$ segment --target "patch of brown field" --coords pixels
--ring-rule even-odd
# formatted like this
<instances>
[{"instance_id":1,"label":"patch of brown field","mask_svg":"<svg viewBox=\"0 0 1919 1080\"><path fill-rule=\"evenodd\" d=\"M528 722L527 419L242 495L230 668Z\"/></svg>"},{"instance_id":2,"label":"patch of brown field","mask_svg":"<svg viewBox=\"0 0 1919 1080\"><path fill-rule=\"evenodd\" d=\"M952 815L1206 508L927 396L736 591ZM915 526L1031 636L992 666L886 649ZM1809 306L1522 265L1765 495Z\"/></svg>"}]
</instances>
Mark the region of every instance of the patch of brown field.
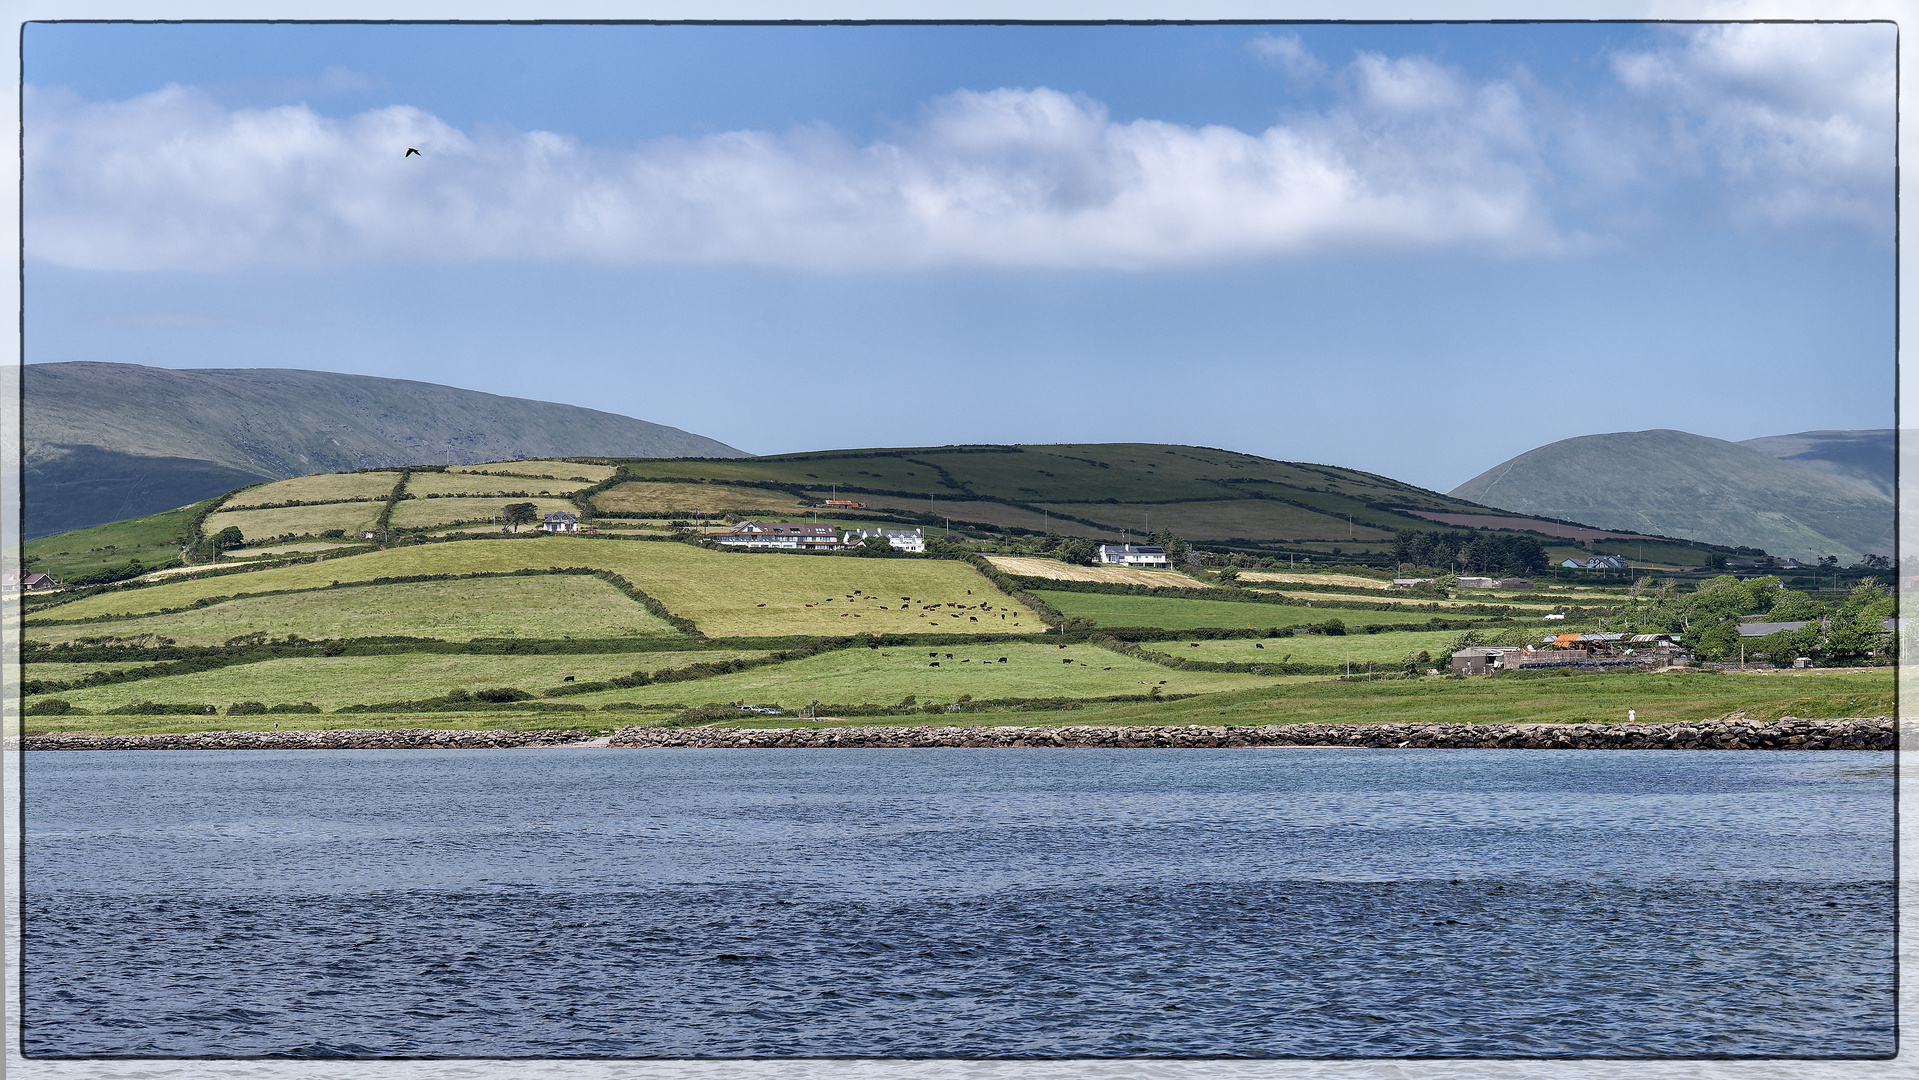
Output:
<instances>
[{"instance_id":1,"label":"patch of brown field","mask_svg":"<svg viewBox=\"0 0 1919 1080\"><path fill-rule=\"evenodd\" d=\"M990 555L986 559L1005 573L1026 577L1135 585L1162 588L1211 588L1211 586L1174 571L1155 571L1115 566L1077 566L1042 558Z\"/></svg>"},{"instance_id":2,"label":"patch of brown field","mask_svg":"<svg viewBox=\"0 0 1919 1080\"><path fill-rule=\"evenodd\" d=\"M1290 583L1310 586L1315 585L1354 587L1383 590L1388 589L1388 582L1376 579L1346 574L1256 570L1241 570L1239 576L1241 581Z\"/></svg>"}]
</instances>

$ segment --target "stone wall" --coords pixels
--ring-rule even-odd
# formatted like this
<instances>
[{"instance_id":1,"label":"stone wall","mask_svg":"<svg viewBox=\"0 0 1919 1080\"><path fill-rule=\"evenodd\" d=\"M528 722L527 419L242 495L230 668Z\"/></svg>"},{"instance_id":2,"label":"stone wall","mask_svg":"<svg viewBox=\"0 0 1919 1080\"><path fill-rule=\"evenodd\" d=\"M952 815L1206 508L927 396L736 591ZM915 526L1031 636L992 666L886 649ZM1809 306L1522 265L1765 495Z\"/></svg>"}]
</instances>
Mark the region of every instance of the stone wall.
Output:
<instances>
[{"instance_id":1,"label":"stone wall","mask_svg":"<svg viewBox=\"0 0 1919 1080\"><path fill-rule=\"evenodd\" d=\"M20 745L29 750L217 749L492 749L589 744L628 748L1109 747L1306 747L1321 746L1426 748L1892 750L1897 738L1891 718L1812 720L1790 717L1768 722L1737 719L1684 724L1302 724L1242 726L911 727L883 726L806 729L753 729L624 727L607 739L576 731L306 730L123 736L48 735L27 737Z\"/></svg>"},{"instance_id":2,"label":"stone wall","mask_svg":"<svg viewBox=\"0 0 1919 1080\"><path fill-rule=\"evenodd\" d=\"M1893 749L1896 733L1891 718L1816 720L1787 718L1770 722L1736 720L1680 724L1301 724L1253 726L917 727L866 727L811 729L622 728L611 737L611 746L677 748L768 747L842 748L867 747L1185 747L1332 746L1443 748L1605 749Z\"/></svg>"},{"instance_id":3,"label":"stone wall","mask_svg":"<svg viewBox=\"0 0 1919 1080\"><path fill-rule=\"evenodd\" d=\"M26 750L114 750L147 749L204 750L233 749L495 749L563 745L592 739L589 733L574 731L526 731L402 729L336 729L215 732L116 736L48 735L26 737L20 744Z\"/></svg>"}]
</instances>

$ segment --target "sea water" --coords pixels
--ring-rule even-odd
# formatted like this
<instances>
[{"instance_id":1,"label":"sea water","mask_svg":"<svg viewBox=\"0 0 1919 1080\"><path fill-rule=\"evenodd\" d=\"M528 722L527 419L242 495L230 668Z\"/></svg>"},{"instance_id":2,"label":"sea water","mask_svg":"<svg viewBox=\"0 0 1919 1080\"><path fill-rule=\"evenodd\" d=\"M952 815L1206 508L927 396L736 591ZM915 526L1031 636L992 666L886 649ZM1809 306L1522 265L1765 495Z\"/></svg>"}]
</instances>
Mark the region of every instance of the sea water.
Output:
<instances>
[{"instance_id":1,"label":"sea water","mask_svg":"<svg viewBox=\"0 0 1919 1080\"><path fill-rule=\"evenodd\" d=\"M555 1057L888 1056L892 1057L1885 1055L1894 1051L1893 757L1848 752L1292 750L554 750L26 753L22 1042L27 1055Z\"/></svg>"}]
</instances>

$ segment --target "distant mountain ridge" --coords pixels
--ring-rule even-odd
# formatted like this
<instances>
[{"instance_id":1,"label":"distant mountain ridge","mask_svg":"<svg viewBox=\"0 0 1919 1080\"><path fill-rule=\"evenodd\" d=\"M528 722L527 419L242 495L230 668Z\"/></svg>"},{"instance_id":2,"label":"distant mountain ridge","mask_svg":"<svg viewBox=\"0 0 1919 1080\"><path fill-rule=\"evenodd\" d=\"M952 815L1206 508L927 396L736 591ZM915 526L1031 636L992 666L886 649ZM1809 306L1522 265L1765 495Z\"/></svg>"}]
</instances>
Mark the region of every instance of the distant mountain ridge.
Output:
<instances>
[{"instance_id":1,"label":"distant mountain ridge","mask_svg":"<svg viewBox=\"0 0 1919 1080\"><path fill-rule=\"evenodd\" d=\"M1894 498L1896 489L1895 453L1896 442L1894 429L1824 430L1743 440L1740 444L1777 458L1797 463L1825 474L1856 483L1889 499Z\"/></svg>"},{"instance_id":2,"label":"distant mountain ridge","mask_svg":"<svg viewBox=\"0 0 1919 1080\"><path fill-rule=\"evenodd\" d=\"M1849 564L1868 554L1893 554L1892 431L1820 431L1734 443L1671 429L1584 436L1552 443L1503 462L1452 490L1450 495L1503 509L1731 546L1759 547L1775 555L1811 560L1830 554Z\"/></svg>"},{"instance_id":3,"label":"distant mountain ridge","mask_svg":"<svg viewBox=\"0 0 1919 1080\"><path fill-rule=\"evenodd\" d=\"M423 382L297 369L166 369L119 363L73 362L27 365L23 370L23 461L27 539L164 510L263 480L378 466L552 456L747 457L747 453L709 438L667 426L577 406L507 397Z\"/></svg>"}]
</instances>

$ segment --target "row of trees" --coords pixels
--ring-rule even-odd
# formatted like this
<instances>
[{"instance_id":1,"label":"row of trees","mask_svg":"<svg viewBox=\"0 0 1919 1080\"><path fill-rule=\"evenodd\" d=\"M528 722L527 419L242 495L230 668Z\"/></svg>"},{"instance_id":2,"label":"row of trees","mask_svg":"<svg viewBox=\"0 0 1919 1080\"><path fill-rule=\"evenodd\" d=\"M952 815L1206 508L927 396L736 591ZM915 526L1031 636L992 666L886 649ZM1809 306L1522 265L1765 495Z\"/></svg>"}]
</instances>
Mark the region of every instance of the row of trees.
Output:
<instances>
[{"instance_id":1,"label":"row of trees","mask_svg":"<svg viewBox=\"0 0 1919 1080\"><path fill-rule=\"evenodd\" d=\"M1394 562L1403 566L1423 567L1469 574L1496 575L1515 575L1544 572L1548 568L1548 559L1539 540L1510 533L1476 532L1469 534L1438 531L1423 532L1407 530L1395 533Z\"/></svg>"},{"instance_id":2,"label":"row of trees","mask_svg":"<svg viewBox=\"0 0 1919 1080\"><path fill-rule=\"evenodd\" d=\"M1680 594L1667 584L1654 593L1651 606L1634 614L1635 630L1675 633L1699 658L1720 661L1735 660L1744 657L1786 664L1801 655L1827 662L1850 662L1874 653L1889 657L1898 643L1882 623L1896 613L1897 601L1872 581L1864 582L1844 598L1824 603L1802 592L1784 589L1777 577L1760 577L1743 581L1729 574L1709 579L1693 592ZM1801 629L1778 631L1760 638L1741 638L1737 630L1742 616L1762 616L1765 622L1805 622Z\"/></svg>"}]
</instances>

